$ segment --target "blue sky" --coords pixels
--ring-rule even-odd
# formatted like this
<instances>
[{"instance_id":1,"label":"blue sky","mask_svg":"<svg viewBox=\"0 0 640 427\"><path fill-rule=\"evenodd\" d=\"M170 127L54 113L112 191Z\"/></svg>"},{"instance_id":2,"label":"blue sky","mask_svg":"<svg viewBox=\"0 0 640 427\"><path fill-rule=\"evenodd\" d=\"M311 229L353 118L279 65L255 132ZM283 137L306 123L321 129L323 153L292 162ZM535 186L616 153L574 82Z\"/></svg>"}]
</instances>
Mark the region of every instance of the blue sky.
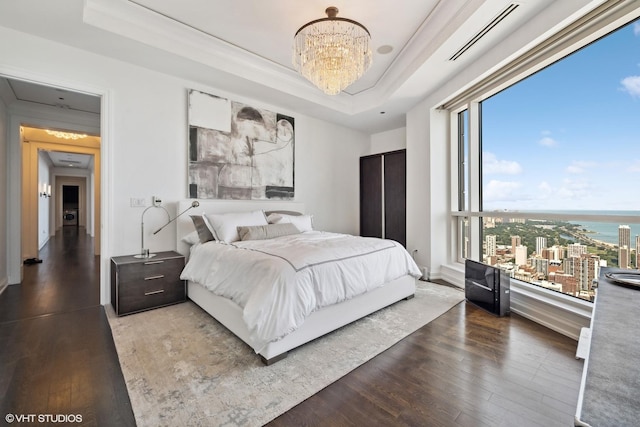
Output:
<instances>
[{"instance_id":1,"label":"blue sky","mask_svg":"<svg viewBox=\"0 0 640 427\"><path fill-rule=\"evenodd\" d=\"M601 39L483 102L483 209L548 210L572 209L583 210L640 210L640 22L636 21Z\"/></svg>"}]
</instances>

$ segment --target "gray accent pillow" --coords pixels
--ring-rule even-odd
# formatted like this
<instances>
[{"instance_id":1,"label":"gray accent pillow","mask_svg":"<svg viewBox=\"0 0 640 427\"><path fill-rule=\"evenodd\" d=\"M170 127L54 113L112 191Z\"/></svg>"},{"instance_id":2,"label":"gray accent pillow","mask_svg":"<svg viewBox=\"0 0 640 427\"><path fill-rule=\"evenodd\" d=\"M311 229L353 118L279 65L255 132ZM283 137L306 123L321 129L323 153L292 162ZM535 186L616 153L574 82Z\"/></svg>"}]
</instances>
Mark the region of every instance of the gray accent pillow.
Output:
<instances>
[{"instance_id":1,"label":"gray accent pillow","mask_svg":"<svg viewBox=\"0 0 640 427\"><path fill-rule=\"evenodd\" d=\"M269 239L277 237L295 234L299 234L300 230L293 224L289 223L285 223L281 224L272 224L252 226L238 226L237 229L241 241L250 240L260 240Z\"/></svg>"},{"instance_id":2,"label":"gray accent pillow","mask_svg":"<svg viewBox=\"0 0 640 427\"><path fill-rule=\"evenodd\" d=\"M206 223L205 218L201 215L190 215L191 218L194 224L197 233L199 238L200 243L205 243L209 241L215 240L213 235Z\"/></svg>"}]
</instances>

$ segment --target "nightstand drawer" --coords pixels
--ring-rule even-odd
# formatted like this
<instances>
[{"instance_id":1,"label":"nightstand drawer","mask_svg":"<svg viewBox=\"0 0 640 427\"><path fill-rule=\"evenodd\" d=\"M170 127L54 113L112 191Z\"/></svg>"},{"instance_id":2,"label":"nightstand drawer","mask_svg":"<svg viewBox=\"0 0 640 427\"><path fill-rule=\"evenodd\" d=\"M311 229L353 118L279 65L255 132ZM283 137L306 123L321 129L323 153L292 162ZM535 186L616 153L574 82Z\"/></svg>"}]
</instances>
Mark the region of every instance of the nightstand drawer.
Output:
<instances>
[{"instance_id":1,"label":"nightstand drawer","mask_svg":"<svg viewBox=\"0 0 640 427\"><path fill-rule=\"evenodd\" d=\"M119 298L119 311L122 313L129 313L157 307L177 302L184 301L186 297L185 292L185 285L183 281L176 281L174 277L170 280L164 278L132 283L120 289Z\"/></svg>"},{"instance_id":2,"label":"nightstand drawer","mask_svg":"<svg viewBox=\"0 0 640 427\"><path fill-rule=\"evenodd\" d=\"M112 257L111 262L111 293L112 305L118 315L128 314L172 304L186 301L186 282L179 279L185 260L182 255L172 251L158 253L155 257L142 259L131 256Z\"/></svg>"},{"instance_id":3,"label":"nightstand drawer","mask_svg":"<svg viewBox=\"0 0 640 427\"><path fill-rule=\"evenodd\" d=\"M118 277L120 288L127 288L130 283L137 283L141 281L147 282L162 279L174 280L179 279L180 273L184 267L184 258L176 258L178 259L156 260L149 260L142 262L123 265L118 268Z\"/></svg>"}]
</instances>

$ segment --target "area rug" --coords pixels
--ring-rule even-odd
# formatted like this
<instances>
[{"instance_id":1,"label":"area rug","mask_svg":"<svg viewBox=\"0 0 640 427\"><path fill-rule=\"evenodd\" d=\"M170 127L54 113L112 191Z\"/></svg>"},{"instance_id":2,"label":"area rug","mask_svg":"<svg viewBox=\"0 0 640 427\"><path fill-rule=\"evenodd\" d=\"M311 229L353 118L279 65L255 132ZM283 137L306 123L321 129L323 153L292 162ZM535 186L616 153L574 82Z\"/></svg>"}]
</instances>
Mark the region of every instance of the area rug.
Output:
<instances>
[{"instance_id":1,"label":"area rug","mask_svg":"<svg viewBox=\"0 0 640 427\"><path fill-rule=\"evenodd\" d=\"M123 317L116 317L112 309L107 311L121 365L138 426L261 426L319 391L447 311L464 299L464 293L460 289L419 281L414 299L401 301L290 352L288 357L270 366L265 366L251 348L242 342L195 304L189 302Z\"/></svg>"}]
</instances>

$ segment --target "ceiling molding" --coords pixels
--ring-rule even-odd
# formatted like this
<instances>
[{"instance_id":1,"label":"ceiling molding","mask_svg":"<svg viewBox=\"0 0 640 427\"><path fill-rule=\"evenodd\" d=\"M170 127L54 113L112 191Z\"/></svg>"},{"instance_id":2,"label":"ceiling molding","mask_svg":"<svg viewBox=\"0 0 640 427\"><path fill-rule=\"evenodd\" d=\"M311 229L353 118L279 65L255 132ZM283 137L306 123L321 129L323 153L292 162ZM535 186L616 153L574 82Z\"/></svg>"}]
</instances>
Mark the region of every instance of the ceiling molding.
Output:
<instances>
[{"instance_id":1,"label":"ceiling molding","mask_svg":"<svg viewBox=\"0 0 640 427\"><path fill-rule=\"evenodd\" d=\"M352 96L344 92L331 98L323 94L292 69L287 68L198 30L180 23L129 1L117 0L86 0L83 17L85 23L173 54L192 60L245 79L269 86L282 92L302 98L346 114L353 114L355 110Z\"/></svg>"},{"instance_id":2,"label":"ceiling molding","mask_svg":"<svg viewBox=\"0 0 640 427\"><path fill-rule=\"evenodd\" d=\"M85 23L156 48L209 66L238 77L252 81L348 115L352 115L367 111L387 101L398 87L426 61L466 20L476 10L483 4L484 0L439 0L411 38L373 86L352 94L345 91L335 96L327 96L319 91L294 70L248 51L216 37L128 0L86 0L83 15Z\"/></svg>"}]
</instances>

